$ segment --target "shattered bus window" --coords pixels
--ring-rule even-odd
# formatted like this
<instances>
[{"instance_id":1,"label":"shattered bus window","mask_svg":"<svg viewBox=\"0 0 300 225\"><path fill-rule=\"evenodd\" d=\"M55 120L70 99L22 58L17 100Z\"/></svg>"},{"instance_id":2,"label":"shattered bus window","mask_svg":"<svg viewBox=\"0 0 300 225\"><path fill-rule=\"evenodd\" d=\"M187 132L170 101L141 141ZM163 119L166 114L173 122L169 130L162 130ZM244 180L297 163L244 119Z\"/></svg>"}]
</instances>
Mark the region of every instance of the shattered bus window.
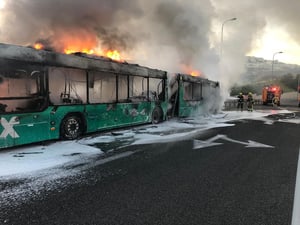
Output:
<instances>
[{"instance_id":1,"label":"shattered bus window","mask_svg":"<svg viewBox=\"0 0 300 225\"><path fill-rule=\"evenodd\" d=\"M36 66L25 65L19 64L15 62L13 64L9 60L5 61L1 60L0 64L5 63L5 65L1 65L0 74L0 111L10 113L8 112L25 111L36 111L42 110L44 105L46 101L45 84L45 78L44 71L40 68Z\"/></svg>"},{"instance_id":2,"label":"shattered bus window","mask_svg":"<svg viewBox=\"0 0 300 225\"><path fill-rule=\"evenodd\" d=\"M129 98L133 101L146 101L147 99L147 94L148 90L147 86L147 78L134 76L130 76L129 79Z\"/></svg>"},{"instance_id":3,"label":"shattered bus window","mask_svg":"<svg viewBox=\"0 0 300 225\"><path fill-rule=\"evenodd\" d=\"M185 82L184 83L184 100L189 101L197 101L202 99L202 87L201 83Z\"/></svg>"},{"instance_id":4,"label":"shattered bus window","mask_svg":"<svg viewBox=\"0 0 300 225\"><path fill-rule=\"evenodd\" d=\"M151 78L149 78L149 95L150 99L154 99L156 96L159 100L164 101L165 99L165 85L163 79Z\"/></svg>"},{"instance_id":5,"label":"shattered bus window","mask_svg":"<svg viewBox=\"0 0 300 225\"><path fill-rule=\"evenodd\" d=\"M116 75L111 74L102 72L90 72L89 75L89 102L92 103L111 103L116 101Z\"/></svg>"},{"instance_id":6,"label":"shattered bus window","mask_svg":"<svg viewBox=\"0 0 300 225\"><path fill-rule=\"evenodd\" d=\"M87 96L86 85L86 75L85 71L77 69L51 67L49 70L49 84L50 98L50 102L55 105L68 104L77 104L86 103Z\"/></svg>"},{"instance_id":7,"label":"shattered bus window","mask_svg":"<svg viewBox=\"0 0 300 225\"><path fill-rule=\"evenodd\" d=\"M120 102L124 102L128 101L128 76L119 76L118 79L118 101Z\"/></svg>"}]
</instances>

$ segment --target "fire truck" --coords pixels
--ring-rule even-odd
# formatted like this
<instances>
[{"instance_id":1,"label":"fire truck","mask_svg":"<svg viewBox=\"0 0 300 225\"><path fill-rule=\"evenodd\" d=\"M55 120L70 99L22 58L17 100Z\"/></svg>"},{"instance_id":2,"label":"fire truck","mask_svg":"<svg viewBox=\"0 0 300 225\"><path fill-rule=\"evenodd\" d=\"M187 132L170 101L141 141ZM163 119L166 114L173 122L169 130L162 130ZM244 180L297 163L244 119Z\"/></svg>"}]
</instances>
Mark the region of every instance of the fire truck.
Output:
<instances>
[{"instance_id":1,"label":"fire truck","mask_svg":"<svg viewBox=\"0 0 300 225\"><path fill-rule=\"evenodd\" d=\"M264 105L266 105L271 102L274 106L275 104L279 106L280 104L280 100L282 92L282 88L281 90L280 86L273 85L269 85L264 87L263 86L262 95L262 101Z\"/></svg>"}]
</instances>

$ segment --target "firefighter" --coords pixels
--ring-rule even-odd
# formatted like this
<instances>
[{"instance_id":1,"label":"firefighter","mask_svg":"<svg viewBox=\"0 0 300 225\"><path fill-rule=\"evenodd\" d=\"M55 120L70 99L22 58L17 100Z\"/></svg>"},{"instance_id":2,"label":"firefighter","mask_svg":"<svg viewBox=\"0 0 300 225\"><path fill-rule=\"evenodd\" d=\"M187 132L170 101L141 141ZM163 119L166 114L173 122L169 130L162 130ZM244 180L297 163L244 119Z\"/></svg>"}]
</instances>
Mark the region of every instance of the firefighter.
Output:
<instances>
[{"instance_id":1,"label":"firefighter","mask_svg":"<svg viewBox=\"0 0 300 225\"><path fill-rule=\"evenodd\" d=\"M243 111L244 97L242 93L239 93L238 97L237 95L238 101L237 107L238 111L240 107L242 112Z\"/></svg>"},{"instance_id":2,"label":"firefighter","mask_svg":"<svg viewBox=\"0 0 300 225\"><path fill-rule=\"evenodd\" d=\"M274 108L274 106L279 106L280 102L279 104L280 101L278 96L276 94L272 100L272 104Z\"/></svg>"},{"instance_id":3,"label":"firefighter","mask_svg":"<svg viewBox=\"0 0 300 225\"><path fill-rule=\"evenodd\" d=\"M247 110L252 112L253 110L254 100L251 92L248 93L247 104Z\"/></svg>"}]
</instances>

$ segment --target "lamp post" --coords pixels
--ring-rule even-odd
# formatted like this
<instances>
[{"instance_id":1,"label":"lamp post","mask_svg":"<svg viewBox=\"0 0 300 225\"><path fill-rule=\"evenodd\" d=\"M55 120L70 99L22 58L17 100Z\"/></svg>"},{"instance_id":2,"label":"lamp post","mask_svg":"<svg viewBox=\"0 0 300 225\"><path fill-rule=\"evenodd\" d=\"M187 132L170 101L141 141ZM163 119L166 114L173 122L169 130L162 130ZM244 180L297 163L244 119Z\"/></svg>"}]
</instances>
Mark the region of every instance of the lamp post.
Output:
<instances>
[{"instance_id":1,"label":"lamp post","mask_svg":"<svg viewBox=\"0 0 300 225\"><path fill-rule=\"evenodd\" d=\"M231 21L237 20L237 18L233 18L225 20L222 24L221 35L220 51L220 57L222 57L222 53L223 39L223 32L225 23Z\"/></svg>"},{"instance_id":2,"label":"lamp post","mask_svg":"<svg viewBox=\"0 0 300 225\"><path fill-rule=\"evenodd\" d=\"M274 58L276 54L280 54L284 52L281 51L280 52L276 52L273 54L272 65L272 77L273 77L274 63Z\"/></svg>"},{"instance_id":3,"label":"lamp post","mask_svg":"<svg viewBox=\"0 0 300 225\"><path fill-rule=\"evenodd\" d=\"M297 93L298 105L300 108L300 74L298 74L298 78L297 89Z\"/></svg>"}]
</instances>

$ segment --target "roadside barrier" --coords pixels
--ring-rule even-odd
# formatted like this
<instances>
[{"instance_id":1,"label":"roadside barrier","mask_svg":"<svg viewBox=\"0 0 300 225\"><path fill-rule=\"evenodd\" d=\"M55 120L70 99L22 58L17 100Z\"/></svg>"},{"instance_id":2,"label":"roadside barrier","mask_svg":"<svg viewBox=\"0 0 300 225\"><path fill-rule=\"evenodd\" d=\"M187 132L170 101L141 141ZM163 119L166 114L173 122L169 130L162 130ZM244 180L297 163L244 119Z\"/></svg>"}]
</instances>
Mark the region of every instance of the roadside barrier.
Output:
<instances>
[{"instance_id":1,"label":"roadside barrier","mask_svg":"<svg viewBox=\"0 0 300 225\"><path fill-rule=\"evenodd\" d=\"M224 103L223 108L224 110L228 110L237 109L238 100L236 99L229 99L231 100L226 100ZM259 99L254 99L254 105L262 105L262 101ZM244 104L244 109L248 108L247 107L247 102L245 99Z\"/></svg>"}]
</instances>

